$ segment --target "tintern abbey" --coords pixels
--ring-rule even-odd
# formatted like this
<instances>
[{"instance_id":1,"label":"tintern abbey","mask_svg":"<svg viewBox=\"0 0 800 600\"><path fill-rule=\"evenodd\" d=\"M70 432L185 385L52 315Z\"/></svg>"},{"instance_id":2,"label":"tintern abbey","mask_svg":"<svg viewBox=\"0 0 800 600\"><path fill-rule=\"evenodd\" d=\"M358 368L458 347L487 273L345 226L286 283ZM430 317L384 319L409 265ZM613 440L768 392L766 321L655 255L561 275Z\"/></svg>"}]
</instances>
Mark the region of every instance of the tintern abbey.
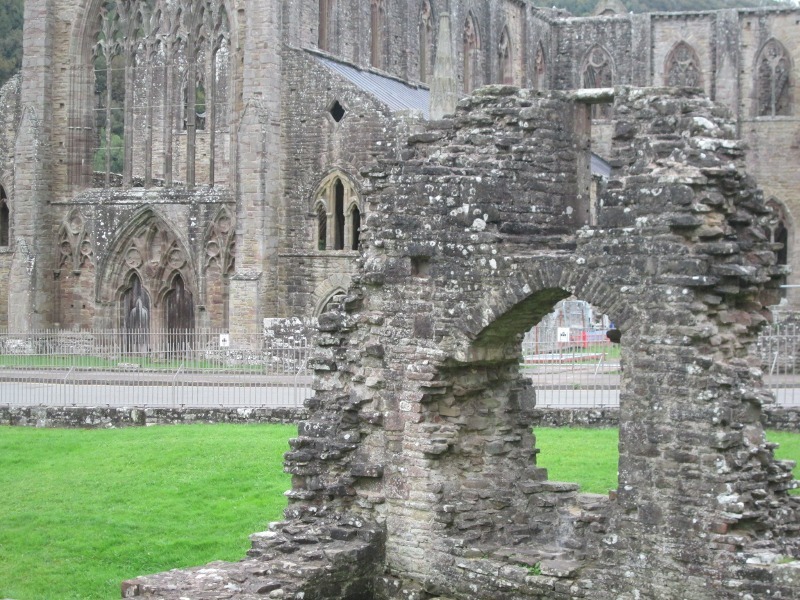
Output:
<instances>
[{"instance_id":1,"label":"tintern abbey","mask_svg":"<svg viewBox=\"0 0 800 600\"><path fill-rule=\"evenodd\" d=\"M370 214L362 200L369 174L379 164L404 160L405 141L479 87L490 84L567 91L616 86L682 86L698 88L730 111L748 148L747 165L774 210L765 230L781 262L800 272L794 224L800 212L800 9L734 9L711 12L628 14L617 1L600 2L594 17L576 18L563 11L537 8L521 0L25 0L24 67L0 92L0 324L19 331L40 328L253 329L266 317L315 316L349 284L358 260L359 236L370 227ZM608 152L615 125L612 105L596 101L587 115L585 147L575 147L587 210L574 216L577 225L592 225L599 209L596 190L611 167Z\"/></svg>"}]
</instances>

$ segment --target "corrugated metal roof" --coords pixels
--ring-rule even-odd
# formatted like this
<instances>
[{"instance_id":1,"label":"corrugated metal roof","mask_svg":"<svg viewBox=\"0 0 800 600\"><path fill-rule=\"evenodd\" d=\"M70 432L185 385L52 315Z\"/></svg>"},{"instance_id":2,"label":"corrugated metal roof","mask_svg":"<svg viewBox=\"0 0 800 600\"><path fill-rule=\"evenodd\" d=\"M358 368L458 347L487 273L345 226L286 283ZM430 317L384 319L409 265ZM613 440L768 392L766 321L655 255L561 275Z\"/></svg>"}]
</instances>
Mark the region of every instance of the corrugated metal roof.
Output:
<instances>
[{"instance_id":1,"label":"corrugated metal roof","mask_svg":"<svg viewBox=\"0 0 800 600\"><path fill-rule=\"evenodd\" d=\"M611 165L601 157L594 153L591 153L590 161L591 163L591 174L601 176L605 178L609 178L611 174Z\"/></svg>"},{"instance_id":2,"label":"corrugated metal roof","mask_svg":"<svg viewBox=\"0 0 800 600\"><path fill-rule=\"evenodd\" d=\"M345 64L320 56L314 56L317 60L333 72L343 77L362 90L370 94L389 107L392 112L411 110L421 111L425 118L429 119L429 90L407 84L395 79L377 74L373 72L360 70L350 65Z\"/></svg>"}]
</instances>

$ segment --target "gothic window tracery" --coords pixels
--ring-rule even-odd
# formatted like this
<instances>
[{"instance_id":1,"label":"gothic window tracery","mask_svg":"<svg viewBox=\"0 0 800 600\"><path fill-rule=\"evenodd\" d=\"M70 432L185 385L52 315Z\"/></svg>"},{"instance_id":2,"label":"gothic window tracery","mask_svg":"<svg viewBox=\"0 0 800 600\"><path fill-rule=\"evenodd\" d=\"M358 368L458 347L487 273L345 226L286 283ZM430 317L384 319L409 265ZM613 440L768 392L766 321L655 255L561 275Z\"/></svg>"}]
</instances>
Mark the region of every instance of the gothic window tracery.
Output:
<instances>
[{"instance_id":1,"label":"gothic window tracery","mask_svg":"<svg viewBox=\"0 0 800 600\"><path fill-rule=\"evenodd\" d=\"M699 64L699 60L695 51L690 45L682 41L675 46L666 60L665 77L665 81L668 86L681 87L691 87L695 88L702 87L702 73Z\"/></svg>"},{"instance_id":2,"label":"gothic window tracery","mask_svg":"<svg viewBox=\"0 0 800 600\"><path fill-rule=\"evenodd\" d=\"M70 182L77 186L116 186L187 185L225 183L228 179L224 133L228 131L231 87L230 26L224 3L219 0L104 0L86 22L87 68L75 69L71 89L72 104L68 156Z\"/></svg>"},{"instance_id":3,"label":"gothic window tracery","mask_svg":"<svg viewBox=\"0 0 800 600\"><path fill-rule=\"evenodd\" d=\"M791 115L791 60L786 50L778 40L771 39L763 47L756 62L756 78L757 116L784 116Z\"/></svg>"},{"instance_id":4,"label":"gothic window tracery","mask_svg":"<svg viewBox=\"0 0 800 600\"><path fill-rule=\"evenodd\" d=\"M360 239L361 222L362 218L358 196L352 183L342 175L335 174L328 177L319 188L314 205L316 249L321 250L357 250Z\"/></svg>"},{"instance_id":5,"label":"gothic window tracery","mask_svg":"<svg viewBox=\"0 0 800 600\"><path fill-rule=\"evenodd\" d=\"M479 86L480 37L477 22L473 14L470 12L465 20L462 39L463 43L462 53L463 57L463 84L464 92L468 94Z\"/></svg>"},{"instance_id":6,"label":"gothic window tracery","mask_svg":"<svg viewBox=\"0 0 800 600\"><path fill-rule=\"evenodd\" d=\"M65 269L74 273L78 273L85 267L93 265L93 245L85 224L85 220L79 210L74 209L67 216L59 229L58 242L58 259L57 271Z\"/></svg>"},{"instance_id":7,"label":"gothic window tracery","mask_svg":"<svg viewBox=\"0 0 800 600\"><path fill-rule=\"evenodd\" d=\"M603 48L599 46L595 46L587 52L583 62L582 73L582 88L603 88L612 87L614 83L614 77L613 62L609 53ZM607 104L596 104L592 106L592 119L606 119L611 117L611 106Z\"/></svg>"},{"instance_id":8,"label":"gothic window tracery","mask_svg":"<svg viewBox=\"0 0 800 600\"><path fill-rule=\"evenodd\" d=\"M433 38L433 19L432 8L430 0L423 0L420 12L419 35L419 66L420 70L419 77L420 81L425 83L429 81L432 74L433 46L432 42Z\"/></svg>"}]
</instances>

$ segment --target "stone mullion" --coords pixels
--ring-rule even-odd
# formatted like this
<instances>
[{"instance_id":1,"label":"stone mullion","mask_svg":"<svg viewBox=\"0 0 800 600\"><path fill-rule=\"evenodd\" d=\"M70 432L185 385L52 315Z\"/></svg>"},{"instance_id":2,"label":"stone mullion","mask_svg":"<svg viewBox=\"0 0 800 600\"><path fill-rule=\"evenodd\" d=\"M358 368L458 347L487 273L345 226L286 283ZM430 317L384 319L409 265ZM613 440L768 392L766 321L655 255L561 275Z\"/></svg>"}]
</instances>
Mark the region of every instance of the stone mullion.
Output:
<instances>
[{"instance_id":1,"label":"stone mullion","mask_svg":"<svg viewBox=\"0 0 800 600\"><path fill-rule=\"evenodd\" d=\"M112 97L112 83L113 73L111 65L112 54L107 47L104 50L106 62L106 90L105 123L105 187L110 187L111 156L111 127L112 111L111 107Z\"/></svg>"},{"instance_id":2,"label":"stone mullion","mask_svg":"<svg viewBox=\"0 0 800 600\"><path fill-rule=\"evenodd\" d=\"M163 104L164 108L163 113L163 123L164 137L163 142L164 148L163 152L164 160L164 182L166 186L171 186L173 182L172 147L173 143L173 126L174 110L171 104L174 94L174 74L175 70L172 63L175 59L175 47L174 43L169 43L165 49L164 84Z\"/></svg>"},{"instance_id":3,"label":"stone mullion","mask_svg":"<svg viewBox=\"0 0 800 600\"><path fill-rule=\"evenodd\" d=\"M194 186L195 182L196 129L196 83L197 79L196 58L196 53L197 49L195 35L190 35L187 41L186 47L187 61L187 96L185 109L187 113L186 116L186 185L190 187Z\"/></svg>"},{"instance_id":4,"label":"stone mullion","mask_svg":"<svg viewBox=\"0 0 800 600\"><path fill-rule=\"evenodd\" d=\"M217 54L220 47L218 42L212 52L207 70L209 74L206 94L207 128L209 132L209 185L213 187L215 183L215 166L217 114L217 73L216 66Z\"/></svg>"},{"instance_id":5,"label":"stone mullion","mask_svg":"<svg viewBox=\"0 0 800 600\"><path fill-rule=\"evenodd\" d=\"M149 46L147 53L149 58L146 62L146 72L145 79L147 82L145 120L145 134L146 138L145 149L145 160L144 183L145 187L152 187L152 168L153 154L152 150L153 140L153 105L154 95L152 92L155 88L154 74L152 66L152 61L155 55L153 46Z\"/></svg>"},{"instance_id":6,"label":"stone mullion","mask_svg":"<svg viewBox=\"0 0 800 600\"><path fill-rule=\"evenodd\" d=\"M136 56L132 49L129 48L125 62L124 83L123 126L123 185L127 187L131 185L132 181L133 159L133 142L134 128L133 124L134 100L134 76L136 61Z\"/></svg>"}]
</instances>

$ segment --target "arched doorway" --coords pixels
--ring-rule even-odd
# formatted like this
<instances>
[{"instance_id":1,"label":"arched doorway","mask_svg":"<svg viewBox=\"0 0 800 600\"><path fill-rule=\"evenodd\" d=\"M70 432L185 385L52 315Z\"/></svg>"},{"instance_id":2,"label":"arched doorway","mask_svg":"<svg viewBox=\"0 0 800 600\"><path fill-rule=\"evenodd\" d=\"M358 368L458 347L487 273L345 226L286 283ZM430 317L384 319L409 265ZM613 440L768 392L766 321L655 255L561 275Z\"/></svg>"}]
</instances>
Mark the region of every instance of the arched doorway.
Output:
<instances>
[{"instance_id":1,"label":"arched doorway","mask_svg":"<svg viewBox=\"0 0 800 600\"><path fill-rule=\"evenodd\" d=\"M144 288L138 274L134 272L130 277L128 287L123 293L121 299L121 321L123 325L123 345L126 352L146 354L149 350L149 341L151 309L150 297Z\"/></svg>"},{"instance_id":2,"label":"arched doorway","mask_svg":"<svg viewBox=\"0 0 800 600\"><path fill-rule=\"evenodd\" d=\"M167 344L168 350L172 355L185 353L192 348L192 336L195 326L193 294L186 287L181 275L177 274L174 278L170 289L165 296L165 323L168 336Z\"/></svg>"}]
</instances>

